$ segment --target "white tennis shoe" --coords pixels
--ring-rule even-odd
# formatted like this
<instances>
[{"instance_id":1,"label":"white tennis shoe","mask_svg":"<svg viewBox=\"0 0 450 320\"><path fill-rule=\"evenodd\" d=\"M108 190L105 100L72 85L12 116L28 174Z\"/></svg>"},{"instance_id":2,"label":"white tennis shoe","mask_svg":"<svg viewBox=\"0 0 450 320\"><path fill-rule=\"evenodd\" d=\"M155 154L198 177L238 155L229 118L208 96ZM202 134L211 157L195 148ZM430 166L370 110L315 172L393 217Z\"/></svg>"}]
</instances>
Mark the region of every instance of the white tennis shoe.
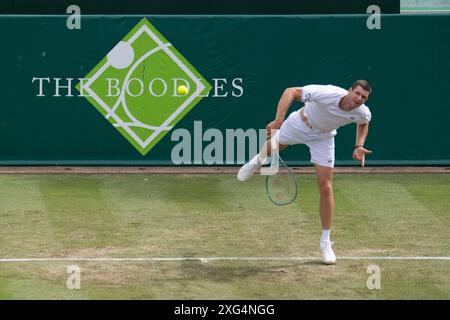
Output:
<instances>
[{"instance_id":1,"label":"white tennis shoe","mask_svg":"<svg viewBox=\"0 0 450 320\"><path fill-rule=\"evenodd\" d=\"M320 243L320 249L322 254L323 260L324 263L330 265L330 264L334 264L336 261L336 257L333 251L332 246L334 243L330 241L325 241Z\"/></svg>"},{"instance_id":2,"label":"white tennis shoe","mask_svg":"<svg viewBox=\"0 0 450 320\"><path fill-rule=\"evenodd\" d=\"M262 166L263 165L258 162L258 155L256 155L256 156L243 166L240 169L237 175L238 180L243 181L249 180L256 170Z\"/></svg>"}]
</instances>

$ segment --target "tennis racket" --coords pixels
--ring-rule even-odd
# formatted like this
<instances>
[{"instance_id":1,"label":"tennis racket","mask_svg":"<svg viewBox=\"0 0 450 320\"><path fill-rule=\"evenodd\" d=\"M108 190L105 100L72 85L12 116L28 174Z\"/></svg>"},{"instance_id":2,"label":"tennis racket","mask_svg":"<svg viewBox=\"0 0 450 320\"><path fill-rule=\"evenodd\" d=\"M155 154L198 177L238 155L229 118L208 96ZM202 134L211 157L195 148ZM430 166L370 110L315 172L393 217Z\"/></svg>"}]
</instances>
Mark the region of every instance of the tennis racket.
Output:
<instances>
[{"instance_id":1,"label":"tennis racket","mask_svg":"<svg viewBox=\"0 0 450 320\"><path fill-rule=\"evenodd\" d=\"M298 194L298 188L296 179L292 171L281 158L279 155L275 139L272 139L272 162L267 176L266 177L266 191L271 202L279 206L291 204L296 198Z\"/></svg>"}]
</instances>

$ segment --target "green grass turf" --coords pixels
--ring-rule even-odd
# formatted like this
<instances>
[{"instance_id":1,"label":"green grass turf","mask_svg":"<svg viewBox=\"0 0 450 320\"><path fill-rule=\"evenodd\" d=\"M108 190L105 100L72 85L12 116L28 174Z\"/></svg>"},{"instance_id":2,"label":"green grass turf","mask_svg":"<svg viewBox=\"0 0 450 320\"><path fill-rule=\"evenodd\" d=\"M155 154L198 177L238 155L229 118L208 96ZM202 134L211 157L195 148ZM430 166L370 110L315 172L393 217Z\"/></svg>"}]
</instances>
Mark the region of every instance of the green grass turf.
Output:
<instances>
[{"instance_id":1,"label":"green grass turf","mask_svg":"<svg viewBox=\"0 0 450 320\"><path fill-rule=\"evenodd\" d=\"M450 256L450 174L406 174L400 175L338 174L333 178L336 203L332 235L338 260L336 266L321 265L318 244L321 230L318 214L318 195L314 175L306 174L298 175L299 196L293 204L283 207L274 206L265 195L264 177L256 176L246 183L239 183L233 175L0 175L0 258L81 257L318 257L315 261L210 261L206 264L196 261L135 262L87 261L0 262L0 299L450 299L450 261L346 260L339 260L339 256ZM67 266L75 264L81 267L81 290L70 290L66 288ZM368 277L367 267L374 264L381 268L381 290L369 290L366 285Z\"/></svg>"}]
</instances>

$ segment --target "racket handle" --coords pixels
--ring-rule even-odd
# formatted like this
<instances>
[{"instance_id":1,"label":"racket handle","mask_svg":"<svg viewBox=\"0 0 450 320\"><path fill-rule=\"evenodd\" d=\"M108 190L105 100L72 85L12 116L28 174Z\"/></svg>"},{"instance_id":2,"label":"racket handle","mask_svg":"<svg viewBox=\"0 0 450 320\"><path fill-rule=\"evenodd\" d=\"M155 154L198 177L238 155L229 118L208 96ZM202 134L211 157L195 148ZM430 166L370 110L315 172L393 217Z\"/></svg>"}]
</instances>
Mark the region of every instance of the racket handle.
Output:
<instances>
[{"instance_id":1,"label":"racket handle","mask_svg":"<svg viewBox=\"0 0 450 320\"><path fill-rule=\"evenodd\" d=\"M276 133L272 135L270 139L271 139L271 149L274 150L278 150L277 142L277 138Z\"/></svg>"}]
</instances>

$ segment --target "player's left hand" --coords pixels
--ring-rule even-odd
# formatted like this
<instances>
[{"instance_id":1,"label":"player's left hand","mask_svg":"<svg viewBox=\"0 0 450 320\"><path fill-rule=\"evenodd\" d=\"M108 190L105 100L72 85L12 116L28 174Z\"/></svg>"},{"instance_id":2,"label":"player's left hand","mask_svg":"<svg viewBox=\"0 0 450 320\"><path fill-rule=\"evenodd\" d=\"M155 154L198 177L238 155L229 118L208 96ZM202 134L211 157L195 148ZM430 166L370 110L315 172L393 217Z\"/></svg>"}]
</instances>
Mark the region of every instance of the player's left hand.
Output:
<instances>
[{"instance_id":1,"label":"player's left hand","mask_svg":"<svg viewBox=\"0 0 450 320\"><path fill-rule=\"evenodd\" d=\"M364 167L365 163L365 156L366 154L370 154L373 152L370 150L366 149L363 147L359 147L354 149L353 155L352 155L354 160L361 161L361 166Z\"/></svg>"}]
</instances>

